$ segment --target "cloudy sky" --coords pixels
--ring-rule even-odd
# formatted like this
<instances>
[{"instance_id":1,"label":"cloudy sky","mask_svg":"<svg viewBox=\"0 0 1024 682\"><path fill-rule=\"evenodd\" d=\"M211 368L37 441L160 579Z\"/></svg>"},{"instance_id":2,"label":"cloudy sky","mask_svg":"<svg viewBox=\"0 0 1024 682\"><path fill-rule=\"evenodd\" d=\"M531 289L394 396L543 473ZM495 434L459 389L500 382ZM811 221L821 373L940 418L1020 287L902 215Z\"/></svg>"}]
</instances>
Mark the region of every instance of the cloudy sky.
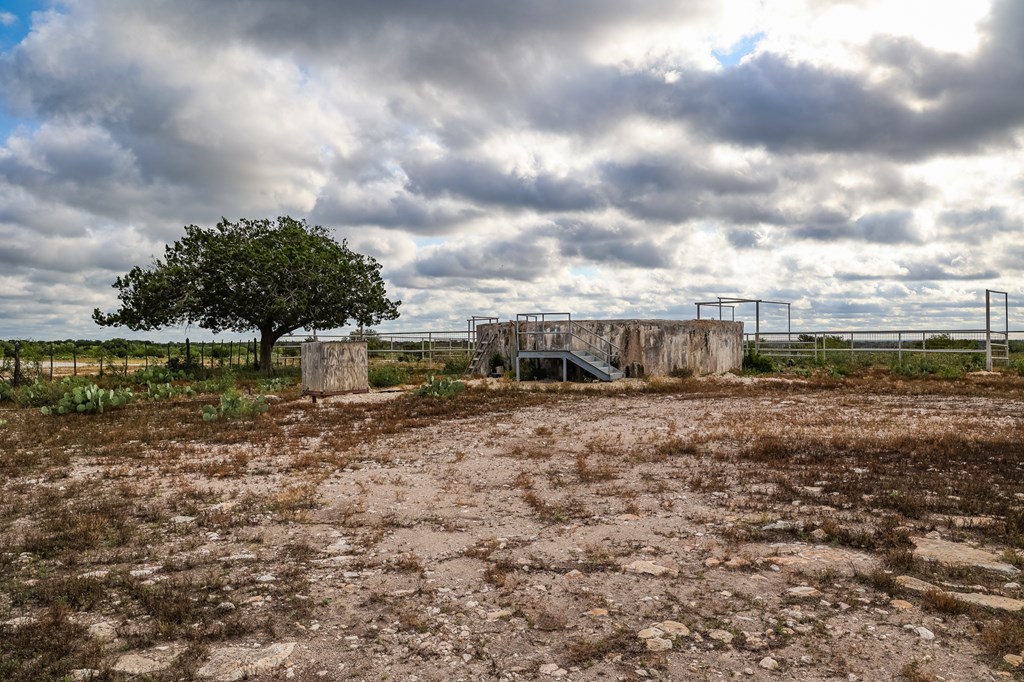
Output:
<instances>
[{"instance_id":1,"label":"cloudy sky","mask_svg":"<svg viewBox=\"0 0 1024 682\"><path fill-rule=\"evenodd\" d=\"M0 8L0 338L125 335L93 325L90 311L116 307L113 278L160 255L186 224L213 225L219 218L304 216L382 262L390 293L403 300L402 319L381 329L463 328L469 315L566 310L582 317L694 317L694 301L722 295L793 301L794 328L981 327L985 287L1010 291L1011 327L1024 327L1011 307L1021 301L1024 270L1024 2L971 0L692 0L501 0L245 0L74 0L56 3L6 0Z\"/></svg>"}]
</instances>

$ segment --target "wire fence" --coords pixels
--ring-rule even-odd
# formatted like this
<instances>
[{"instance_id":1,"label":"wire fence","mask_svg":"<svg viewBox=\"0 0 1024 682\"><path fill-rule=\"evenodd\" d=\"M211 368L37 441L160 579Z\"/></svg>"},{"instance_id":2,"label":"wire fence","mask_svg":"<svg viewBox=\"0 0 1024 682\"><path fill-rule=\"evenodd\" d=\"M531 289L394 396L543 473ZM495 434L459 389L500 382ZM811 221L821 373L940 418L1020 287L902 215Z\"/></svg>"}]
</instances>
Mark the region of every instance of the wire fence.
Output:
<instances>
[{"instance_id":1,"label":"wire fence","mask_svg":"<svg viewBox=\"0 0 1024 682\"><path fill-rule=\"evenodd\" d=\"M778 359L809 359L826 361L830 358L862 356L866 354L881 354L901 364L905 357L928 355L963 355L987 358L990 353L993 364L1008 364L1012 353L1024 352L1024 331L989 331L982 330L890 330L850 331L776 332L745 334L746 350Z\"/></svg>"},{"instance_id":2,"label":"wire fence","mask_svg":"<svg viewBox=\"0 0 1024 682\"><path fill-rule=\"evenodd\" d=\"M472 329L462 330L420 331L385 333L373 332L356 332L346 335L317 335L316 341L363 341L367 343L368 355L381 357L397 361L401 360L427 362L443 361L458 355L471 355L475 349L475 334ZM285 336L277 344L301 345L302 341L313 340L309 337Z\"/></svg>"},{"instance_id":3,"label":"wire fence","mask_svg":"<svg viewBox=\"0 0 1024 682\"><path fill-rule=\"evenodd\" d=\"M256 339L239 341L165 342L116 340L110 341L46 341L20 340L0 341L0 380L7 380L17 385L38 380L54 380L69 376L107 374L125 374L155 366L169 367L173 369L198 368L238 368L255 366L259 357L259 344ZM271 362L274 367L299 366L300 343L281 343L274 345Z\"/></svg>"},{"instance_id":4,"label":"wire fence","mask_svg":"<svg viewBox=\"0 0 1024 682\"><path fill-rule=\"evenodd\" d=\"M196 368L230 368L253 367L258 364L260 349L258 339L235 341L159 342L116 339L109 341L48 341L20 340L0 341L0 380L10 381L15 385L40 380L52 380L70 376L108 374L125 374L155 366L165 366L173 369ZM449 331L398 332L394 333L356 332L351 334L318 336L320 341L366 341L369 355L397 362L442 362L458 355L471 355L475 345L475 334L470 330ZM301 362L301 345L312 337L292 335L283 337L274 344L271 357L272 367L299 367Z\"/></svg>"}]
</instances>

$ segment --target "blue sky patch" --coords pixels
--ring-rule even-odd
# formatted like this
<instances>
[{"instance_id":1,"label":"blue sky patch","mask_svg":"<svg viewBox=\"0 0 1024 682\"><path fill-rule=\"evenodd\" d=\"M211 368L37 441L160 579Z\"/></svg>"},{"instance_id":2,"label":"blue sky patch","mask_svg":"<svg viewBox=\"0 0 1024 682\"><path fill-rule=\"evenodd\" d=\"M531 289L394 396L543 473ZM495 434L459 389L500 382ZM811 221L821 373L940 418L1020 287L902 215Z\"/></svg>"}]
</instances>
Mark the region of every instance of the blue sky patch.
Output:
<instances>
[{"instance_id":1,"label":"blue sky patch","mask_svg":"<svg viewBox=\"0 0 1024 682\"><path fill-rule=\"evenodd\" d=\"M713 50L712 54L719 63L724 67L729 67L737 65L743 57L753 52L757 45L764 38L764 33L759 32L755 34L745 36L735 43L726 52Z\"/></svg>"}]
</instances>

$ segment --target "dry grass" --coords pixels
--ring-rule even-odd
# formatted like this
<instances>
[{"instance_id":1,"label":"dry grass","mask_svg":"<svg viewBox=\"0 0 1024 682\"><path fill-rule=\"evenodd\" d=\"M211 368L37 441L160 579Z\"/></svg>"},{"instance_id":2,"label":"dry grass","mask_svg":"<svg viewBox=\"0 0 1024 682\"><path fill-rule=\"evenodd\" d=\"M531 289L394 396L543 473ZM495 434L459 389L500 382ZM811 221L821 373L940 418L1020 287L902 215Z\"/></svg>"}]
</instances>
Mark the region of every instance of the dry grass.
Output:
<instances>
[{"instance_id":1,"label":"dry grass","mask_svg":"<svg viewBox=\"0 0 1024 682\"><path fill-rule=\"evenodd\" d=\"M0 435L0 590L10 601L0 605L0 620L31 613L33 625L0 630L0 680L58 679L75 668L102 667L103 653L70 616L85 614L134 624L118 634L132 648L175 639L194 647L168 675L187 678L203 644L246 637L277 638L320 614L309 578L321 551L301 538L306 529L320 523L344 530L355 548L354 569L371 568L420 586L433 569L429 560L410 552L372 556L390 533L414 525L399 513L369 505L367 487L388 487L396 505L419 494L414 475L391 475L399 454L385 443L441 425L498 422L530 408L572 408L588 401L654 401L692 405L739 397L750 399L741 417L730 423L672 424L656 434L625 438L578 438L565 426L528 426L521 441L494 441L509 509L556 534L567 532L554 524L592 525L595 513L646 515L689 508L683 494L717 500L737 515L792 507L827 507L833 511L817 524L830 544L876 552L883 568L856 575L861 586L896 595L895 574L995 585L993 577L922 564L909 554L909 538L937 517L972 515L996 517L993 525L962 530L963 537L1024 549L1024 462L1020 462L1021 420L1009 417L996 426L942 414L943 399L1000 396L1002 401L1024 401L1024 380L1009 378L946 382L869 377L752 385L687 379L591 393L564 390L470 389L450 400L332 403L282 402L258 419L203 423L197 404L143 404L102 415L53 419L29 410L10 413ZM589 574L618 571L621 557L639 552L643 545L582 544L577 561L531 559L530 572L497 537L484 537L454 551L460 560L474 559L492 592L508 595L540 574L560 575L575 567ZM567 663L584 667L621 654L626 660L647 656L631 629L607 627L584 636L568 633L562 640ZM381 625L395 624L403 632L424 633L434 627L424 594L399 603L380 592ZM993 657L1024 649L1024 627L1018 617L991 618L978 640ZM776 532L738 523L717 531L731 552L747 542L809 540L811 525ZM461 478L477 456L461 446L437 456L447 469L445 484L470 506L489 491L471 489ZM272 556L280 562L271 582L258 582L252 563L220 561L211 549L228 540L242 552ZM554 636L573 627L563 611L520 600L519 609L533 628ZM347 471L382 469L364 488L343 487L334 506L324 505L323 492ZM921 597L923 608L955 618L979 616L937 593ZM414 520L433 529L460 531L464 528L439 511L434 517ZM912 662L899 671L910 682L935 678ZM783 423L777 418L780 401L807 399L808 409L788 409ZM159 565L159 582L129 573L140 564ZM833 589L837 576L824 573L808 576L823 589ZM845 419L812 407L826 396ZM925 397L930 409L918 415L909 405ZM677 538L658 538L653 543L678 544ZM241 607L261 598L259 610Z\"/></svg>"}]
</instances>

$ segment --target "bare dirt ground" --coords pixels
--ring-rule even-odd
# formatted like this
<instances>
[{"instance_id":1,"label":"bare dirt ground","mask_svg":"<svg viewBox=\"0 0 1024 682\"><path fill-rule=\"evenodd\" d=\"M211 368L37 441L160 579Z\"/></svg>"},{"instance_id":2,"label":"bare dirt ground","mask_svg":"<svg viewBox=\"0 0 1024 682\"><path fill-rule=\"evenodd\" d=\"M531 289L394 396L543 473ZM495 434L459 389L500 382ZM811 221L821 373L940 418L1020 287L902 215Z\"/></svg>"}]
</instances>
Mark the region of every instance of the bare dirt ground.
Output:
<instances>
[{"instance_id":1,"label":"bare dirt ground","mask_svg":"<svg viewBox=\"0 0 1024 682\"><path fill-rule=\"evenodd\" d=\"M1024 532L1024 383L1009 377L983 375L956 382L729 378L522 390L493 380L446 401L388 392L320 401L285 400L257 419L204 425L194 405L135 406L99 417L44 418L33 412L6 413L0 440L3 461L0 672L17 679L137 679L460 680L977 680L1017 678L1024 638L1017 565ZM980 550L968 559L926 552L936 547ZM954 594L983 595L982 603L963 601ZM902 576L929 582L923 590Z\"/></svg>"}]
</instances>

